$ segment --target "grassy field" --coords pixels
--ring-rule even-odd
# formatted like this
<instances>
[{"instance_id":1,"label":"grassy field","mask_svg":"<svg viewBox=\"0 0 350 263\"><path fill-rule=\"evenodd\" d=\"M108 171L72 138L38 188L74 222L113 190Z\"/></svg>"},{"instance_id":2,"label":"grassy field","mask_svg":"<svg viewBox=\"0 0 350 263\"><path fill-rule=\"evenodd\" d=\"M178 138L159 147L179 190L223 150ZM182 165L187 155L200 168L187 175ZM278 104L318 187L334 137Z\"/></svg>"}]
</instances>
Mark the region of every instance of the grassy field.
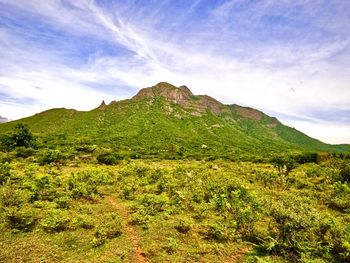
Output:
<instances>
[{"instance_id":1,"label":"grassy field","mask_svg":"<svg viewBox=\"0 0 350 263\"><path fill-rule=\"evenodd\" d=\"M1 211L0 218L0 262L350 262L350 212L349 161L335 159L327 160L319 164L309 163L295 166L289 171L269 163L234 162L221 160L209 161L167 160L158 161L144 160L124 160L113 166L101 165L92 160L87 162L38 165L30 157L26 159L18 158L0 164L1 187L0 192Z\"/></svg>"}]
</instances>

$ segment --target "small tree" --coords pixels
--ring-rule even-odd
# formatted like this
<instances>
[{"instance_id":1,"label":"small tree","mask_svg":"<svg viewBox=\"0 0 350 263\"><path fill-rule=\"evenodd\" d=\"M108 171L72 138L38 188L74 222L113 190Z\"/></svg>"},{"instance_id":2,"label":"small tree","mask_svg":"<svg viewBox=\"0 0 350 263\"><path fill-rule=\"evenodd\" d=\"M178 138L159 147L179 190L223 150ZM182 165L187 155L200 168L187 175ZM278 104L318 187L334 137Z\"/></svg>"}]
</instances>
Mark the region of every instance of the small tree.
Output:
<instances>
[{"instance_id":1,"label":"small tree","mask_svg":"<svg viewBox=\"0 0 350 263\"><path fill-rule=\"evenodd\" d=\"M8 150L11 150L17 147L23 147L28 148L34 146L36 141L34 136L31 132L27 124L19 123L14 128L14 129L11 134L3 136L1 139L1 144L2 148L4 148Z\"/></svg>"},{"instance_id":2,"label":"small tree","mask_svg":"<svg viewBox=\"0 0 350 263\"><path fill-rule=\"evenodd\" d=\"M276 156L278 157L274 157L272 160L273 165L276 167L280 176L286 176L296 167L296 163L294 159L290 157L286 157Z\"/></svg>"},{"instance_id":3,"label":"small tree","mask_svg":"<svg viewBox=\"0 0 350 263\"><path fill-rule=\"evenodd\" d=\"M350 183L350 163L348 162L343 161L340 166L339 170L339 174L341 178L341 181L344 183Z\"/></svg>"},{"instance_id":4,"label":"small tree","mask_svg":"<svg viewBox=\"0 0 350 263\"><path fill-rule=\"evenodd\" d=\"M292 157L277 156L272 159L272 162L275 168L277 168L279 177L279 180L282 187L284 187L286 184L288 180L288 176L289 174L296 166L297 165L295 161Z\"/></svg>"}]
</instances>

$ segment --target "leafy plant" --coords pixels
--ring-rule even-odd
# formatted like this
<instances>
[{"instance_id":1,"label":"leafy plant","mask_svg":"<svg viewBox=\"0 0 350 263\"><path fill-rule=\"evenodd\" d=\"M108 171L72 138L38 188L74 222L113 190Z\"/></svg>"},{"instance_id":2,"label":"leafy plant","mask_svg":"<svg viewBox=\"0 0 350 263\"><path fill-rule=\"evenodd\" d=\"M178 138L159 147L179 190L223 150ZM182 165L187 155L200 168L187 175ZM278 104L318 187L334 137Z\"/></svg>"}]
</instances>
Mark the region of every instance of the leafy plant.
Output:
<instances>
[{"instance_id":1,"label":"leafy plant","mask_svg":"<svg viewBox=\"0 0 350 263\"><path fill-rule=\"evenodd\" d=\"M64 210L54 209L50 211L49 211L45 218L43 218L41 222L41 226L44 230L45 231L50 233L63 231L67 229L69 225L70 220L68 212Z\"/></svg>"},{"instance_id":2,"label":"leafy plant","mask_svg":"<svg viewBox=\"0 0 350 263\"><path fill-rule=\"evenodd\" d=\"M115 165L119 162L118 161L122 159L119 155L112 153L102 153L97 156L97 160L99 164L114 165Z\"/></svg>"},{"instance_id":3,"label":"leafy plant","mask_svg":"<svg viewBox=\"0 0 350 263\"><path fill-rule=\"evenodd\" d=\"M28 125L22 123L18 123L10 134L4 136L0 139L1 145L4 149L11 150L17 147L23 147L27 148L30 147L35 146L36 140L34 136L30 130Z\"/></svg>"}]
</instances>

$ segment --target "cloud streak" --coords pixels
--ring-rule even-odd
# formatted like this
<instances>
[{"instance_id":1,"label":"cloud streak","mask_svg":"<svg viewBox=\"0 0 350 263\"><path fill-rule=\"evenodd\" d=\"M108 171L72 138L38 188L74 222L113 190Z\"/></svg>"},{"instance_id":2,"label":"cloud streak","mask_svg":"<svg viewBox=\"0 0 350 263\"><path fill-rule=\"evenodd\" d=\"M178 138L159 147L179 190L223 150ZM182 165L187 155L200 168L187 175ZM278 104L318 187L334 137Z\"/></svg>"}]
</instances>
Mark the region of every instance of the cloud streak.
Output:
<instances>
[{"instance_id":1,"label":"cloud streak","mask_svg":"<svg viewBox=\"0 0 350 263\"><path fill-rule=\"evenodd\" d=\"M138 89L164 80L179 85L186 84L197 94L208 94L226 103L236 103L255 107L278 117L284 122L327 142L350 142L350 136L337 132L340 126L347 131L350 126L348 115L350 111L350 89L346 86L350 79L350 3L346 1L331 2L322 0L310 1L269 0L259 1L238 0L232 1L154 1L150 2L138 1L57 1L12 1L0 0L0 63L0 114L13 119L20 118L51 107L63 107L87 110L97 106L102 99L108 100L128 98ZM327 134L315 134L312 129L318 130L322 127L327 128ZM10 104L11 98L16 98L16 104Z\"/></svg>"}]
</instances>

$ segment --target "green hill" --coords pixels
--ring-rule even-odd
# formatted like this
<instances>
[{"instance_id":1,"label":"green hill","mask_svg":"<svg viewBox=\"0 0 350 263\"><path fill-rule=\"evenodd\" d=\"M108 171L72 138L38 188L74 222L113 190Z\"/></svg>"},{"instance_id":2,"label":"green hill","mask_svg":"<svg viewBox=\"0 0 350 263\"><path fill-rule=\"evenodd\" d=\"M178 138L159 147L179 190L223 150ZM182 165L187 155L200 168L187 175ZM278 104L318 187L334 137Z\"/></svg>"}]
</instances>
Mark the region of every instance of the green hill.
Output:
<instances>
[{"instance_id":1,"label":"green hill","mask_svg":"<svg viewBox=\"0 0 350 263\"><path fill-rule=\"evenodd\" d=\"M205 153L218 156L228 156L238 154L267 154L288 151L342 152L350 150L350 145L331 145L323 143L281 123L276 119L254 109L237 105L225 105L206 95L194 95L186 86L176 87L170 84L162 82L152 87L142 89L133 98L117 102L113 101L108 106L103 102L98 108L85 112L68 109L52 109L21 120L0 124L0 134L4 134L11 130L17 123L24 123L29 125L34 134L38 136L49 145L71 145L79 142L98 145L120 150L140 152L155 155L164 151L181 151L190 154L198 154Z\"/></svg>"}]
</instances>

